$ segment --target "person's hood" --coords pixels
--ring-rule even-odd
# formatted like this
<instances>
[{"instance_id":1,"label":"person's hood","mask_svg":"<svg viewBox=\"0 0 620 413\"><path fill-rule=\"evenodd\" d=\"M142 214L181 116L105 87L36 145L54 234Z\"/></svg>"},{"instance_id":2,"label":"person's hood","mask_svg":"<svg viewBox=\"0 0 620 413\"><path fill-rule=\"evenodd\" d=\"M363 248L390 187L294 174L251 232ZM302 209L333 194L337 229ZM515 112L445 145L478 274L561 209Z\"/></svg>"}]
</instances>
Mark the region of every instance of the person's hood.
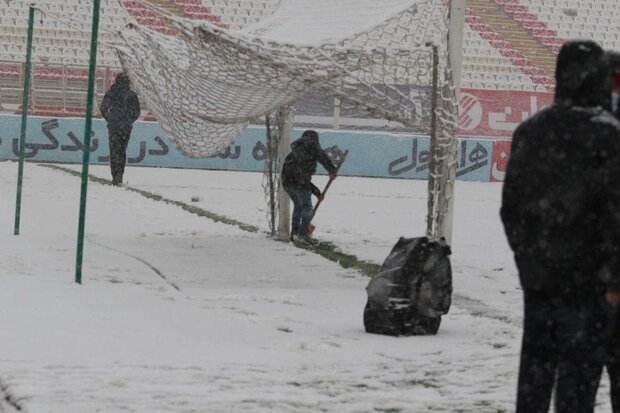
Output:
<instances>
[{"instance_id":1,"label":"person's hood","mask_svg":"<svg viewBox=\"0 0 620 413\"><path fill-rule=\"evenodd\" d=\"M129 81L121 80L117 79L112 85L110 88L110 94L115 98L119 98L123 97L128 93L130 89L129 85Z\"/></svg>"},{"instance_id":2,"label":"person's hood","mask_svg":"<svg viewBox=\"0 0 620 413\"><path fill-rule=\"evenodd\" d=\"M117 79L113 85L114 88L122 90L126 90L129 89L129 80L125 78L119 80L118 81Z\"/></svg>"},{"instance_id":3,"label":"person's hood","mask_svg":"<svg viewBox=\"0 0 620 413\"><path fill-rule=\"evenodd\" d=\"M301 146L312 145L319 142L318 132L312 130L308 130L303 133L301 137L295 141L291 143L291 148L294 149Z\"/></svg>"},{"instance_id":4,"label":"person's hood","mask_svg":"<svg viewBox=\"0 0 620 413\"><path fill-rule=\"evenodd\" d=\"M600 106L606 109L611 109L611 75L608 56L598 44L590 40L573 40L565 42L557 56L556 75L556 85L555 100L572 106L591 107Z\"/></svg>"}]
</instances>

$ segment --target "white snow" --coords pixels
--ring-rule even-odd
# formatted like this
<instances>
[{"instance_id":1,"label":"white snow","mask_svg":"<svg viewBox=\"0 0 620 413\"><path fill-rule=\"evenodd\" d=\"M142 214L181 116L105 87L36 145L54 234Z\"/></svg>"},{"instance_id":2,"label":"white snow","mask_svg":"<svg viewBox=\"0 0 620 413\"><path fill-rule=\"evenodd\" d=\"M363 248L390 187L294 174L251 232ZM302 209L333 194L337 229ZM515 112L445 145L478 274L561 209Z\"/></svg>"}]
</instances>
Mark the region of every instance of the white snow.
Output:
<instances>
[{"instance_id":1,"label":"white snow","mask_svg":"<svg viewBox=\"0 0 620 413\"><path fill-rule=\"evenodd\" d=\"M452 307L436 336L396 338L365 334L362 321L368 278L312 253L268 238L262 174L128 167L124 176L131 186L261 227L257 234L191 214L177 206L147 198L131 190L89 183L82 285L74 284L80 178L36 163L25 165L20 236L13 235L17 163L0 161L0 393L8 393L27 413L142 412L513 412L521 333L521 295L516 270L498 217L501 184L457 182L453 250L454 291ZM426 181L350 178L338 177L316 216L317 237L337 243L343 251L380 264L400 235L423 236L426 201ZM610 411L606 376L599 392L599 411ZM91 166L90 173L110 179L107 166ZM320 188L326 178L316 177Z\"/></svg>"},{"instance_id":2,"label":"white snow","mask_svg":"<svg viewBox=\"0 0 620 413\"><path fill-rule=\"evenodd\" d=\"M288 0L280 4L271 15L264 17L257 23L241 30L245 34L280 43L317 47L327 43L335 43L351 36L369 31L401 12L417 5L422 6L429 2L425 0L384 0L380 2L373 0L314 0L310 2L303 0Z\"/></svg>"}]
</instances>

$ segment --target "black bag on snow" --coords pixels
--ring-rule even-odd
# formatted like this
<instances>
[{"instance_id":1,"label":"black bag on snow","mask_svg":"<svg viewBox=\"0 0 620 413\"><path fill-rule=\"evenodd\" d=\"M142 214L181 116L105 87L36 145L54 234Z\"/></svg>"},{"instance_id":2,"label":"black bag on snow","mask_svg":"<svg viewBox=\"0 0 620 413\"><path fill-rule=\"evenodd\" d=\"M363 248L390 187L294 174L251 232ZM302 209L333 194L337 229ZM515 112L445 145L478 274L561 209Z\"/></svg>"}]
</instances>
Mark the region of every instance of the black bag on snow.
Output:
<instances>
[{"instance_id":1,"label":"black bag on snow","mask_svg":"<svg viewBox=\"0 0 620 413\"><path fill-rule=\"evenodd\" d=\"M427 335L436 334L439 328L442 315L448 313L451 302L452 284L452 276L450 262L448 257L451 253L450 248L442 237L440 241L430 240L426 237L414 238L405 238L401 237L392 249L379 271L370 281L367 287L368 301L364 311L364 324L366 332L396 336L403 335Z\"/></svg>"}]
</instances>

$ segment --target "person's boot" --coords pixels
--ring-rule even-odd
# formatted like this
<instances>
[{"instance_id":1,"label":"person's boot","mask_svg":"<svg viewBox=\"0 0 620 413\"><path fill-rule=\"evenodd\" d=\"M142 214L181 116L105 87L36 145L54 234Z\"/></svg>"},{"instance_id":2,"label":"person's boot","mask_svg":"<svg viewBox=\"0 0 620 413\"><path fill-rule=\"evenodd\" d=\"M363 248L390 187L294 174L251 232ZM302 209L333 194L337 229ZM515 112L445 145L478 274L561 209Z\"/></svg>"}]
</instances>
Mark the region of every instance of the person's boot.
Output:
<instances>
[{"instance_id":1,"label":"person's boot","mask_svg":"<svg viewBox=\"0 0 620 413\"><path fill-rule=\"evenodd\" d=\"M290 237L290 241L294 241L294 236L299 234L298 226L294 225L293 225L291 229Z\"/></svg>"},{"instance_id":2,"label":"person's boot","mask_svg":"<svg viewBox=\"0 0 620 413\"><path fill-rule=\"evenodd\" d=\"M295 234L293 237L293 242L298 243L304 245L308 245L315 246L319 244L319 241L313 238L308 234L304 234Z\"/></svg>"}]
</instances>

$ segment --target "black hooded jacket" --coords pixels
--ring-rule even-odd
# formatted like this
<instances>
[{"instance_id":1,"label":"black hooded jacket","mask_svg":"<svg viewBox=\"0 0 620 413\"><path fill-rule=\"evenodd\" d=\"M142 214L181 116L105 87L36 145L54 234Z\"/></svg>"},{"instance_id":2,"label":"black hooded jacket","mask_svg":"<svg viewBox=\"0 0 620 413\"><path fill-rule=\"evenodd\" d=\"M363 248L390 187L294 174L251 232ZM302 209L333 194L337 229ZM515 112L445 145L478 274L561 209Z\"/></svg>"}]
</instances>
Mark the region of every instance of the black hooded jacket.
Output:
<instances>
[{"instance_id":1,"label":"black hooded jacket","mask_svg":"<svg viewBox=\"0 0 620 413\"><path fill-rule=\"evenodd\" d=\"M286 157L283 165L282 174L282 182L284 187L298 186L310 189L317 197L321 192L311 181L312 175L316 172L317 162L321 164L331 175L336 169L320 145L318 135L315 131L310 130L304 132L300 138L291 144L291 151Z\"/></svg>"},{"instance_id":2,"label":"black hooded jacket","mask_svg":"<svg viewBox=\"0 0 620 413\"><path fill-rule=\"evenodd\" d=\"M513 136L511 152L503 188L501 216L509 243L514 253L522 288L565 295L587 294L603 290L620 291L620 273L617 261L620 251L620 124L608 110L610 106L610 74L606 56L596 43L589 41L572 41L565 44L559 53L556 70L556 94L554 103L519 125Z\"/></svg>"},{"instance_id":3,"label":"black hooded jacket","mask_svg":"<svg viewBox=\"0 0 620 413\"><path fill-rule=\"evenodd\" d=\"M107 122L110 129L129 129L138 118L140 114L140 107L139 100L135 92L129 89L129 80L124 76L118 76L115 82L104 96L100 109L102 115Z\"/></svg>"}]
</instances>

